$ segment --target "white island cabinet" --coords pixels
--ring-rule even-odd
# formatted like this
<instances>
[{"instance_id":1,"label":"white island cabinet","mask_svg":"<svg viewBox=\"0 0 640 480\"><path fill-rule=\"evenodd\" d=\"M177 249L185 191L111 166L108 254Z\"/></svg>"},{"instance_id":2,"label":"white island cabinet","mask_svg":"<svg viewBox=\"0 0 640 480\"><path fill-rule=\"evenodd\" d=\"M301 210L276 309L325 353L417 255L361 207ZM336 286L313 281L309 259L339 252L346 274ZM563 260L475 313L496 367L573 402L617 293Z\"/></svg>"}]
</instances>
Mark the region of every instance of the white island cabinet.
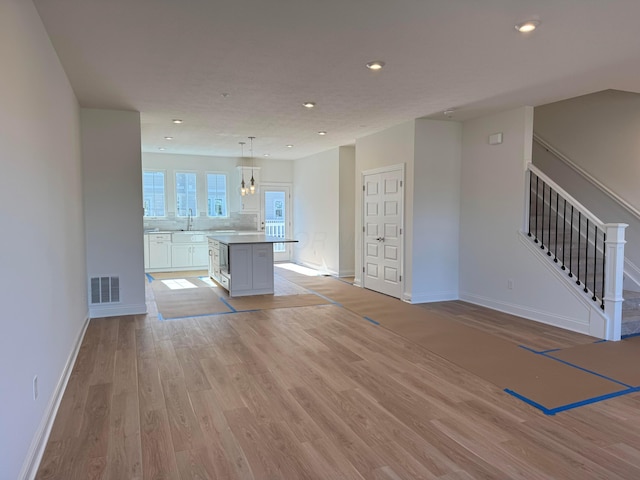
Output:
<instances>
[{"instance_id":1,"label":"white island cabinet","mask_svg":"<svg viewBox=\"0 0 640 480\"><path fill-rule=\"evenodd\" d=\"M298 241L267 236L263 234L254 235L222 235L210 236L210 247L217 244L218 252L213 251L209 254L220 260L212 262L212 268L209 275L222 286L229 291L229 295L233 297L274 293L273 243L292 243ZM228 262L224 261L228 258Z\"/></svg>"}]
</instances>

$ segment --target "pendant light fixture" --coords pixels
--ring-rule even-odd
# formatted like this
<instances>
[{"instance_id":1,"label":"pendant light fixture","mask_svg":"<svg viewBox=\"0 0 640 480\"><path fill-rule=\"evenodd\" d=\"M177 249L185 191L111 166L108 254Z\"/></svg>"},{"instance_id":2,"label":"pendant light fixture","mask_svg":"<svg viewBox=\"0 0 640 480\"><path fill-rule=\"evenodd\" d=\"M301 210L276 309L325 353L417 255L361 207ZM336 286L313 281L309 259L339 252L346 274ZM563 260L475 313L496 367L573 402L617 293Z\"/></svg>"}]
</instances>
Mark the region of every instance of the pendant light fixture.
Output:
<instances>
[{"instance_id":1,"label":"pendant light fixture","mask_svg":"<svg viewBox=\"0 0 640 480\"><path fill-rule=\"evenodd\" d=\"M245 185L244 176L244 167L242 167L241 186L240 193L241 191L241 196L245 196L247 192L247 189ZM238 142L241 146L241 152L242 150L241 157L241 164L245 163L244 162L244 146L245 142Z\"/></svg>"},{"instance_id":2,"label":"pendant light fixture","mask_svg":"<svg viewBox=\"0 0 640 480\"><path fill-rule=\"evenodd\" d=\"M253 151L253 141L256 137L249 137L250 141L250 142L251 164L252 168L249 191L252 195L255 194L255 183L253 171L254 162Z\"/></svg>"}]
</instances>

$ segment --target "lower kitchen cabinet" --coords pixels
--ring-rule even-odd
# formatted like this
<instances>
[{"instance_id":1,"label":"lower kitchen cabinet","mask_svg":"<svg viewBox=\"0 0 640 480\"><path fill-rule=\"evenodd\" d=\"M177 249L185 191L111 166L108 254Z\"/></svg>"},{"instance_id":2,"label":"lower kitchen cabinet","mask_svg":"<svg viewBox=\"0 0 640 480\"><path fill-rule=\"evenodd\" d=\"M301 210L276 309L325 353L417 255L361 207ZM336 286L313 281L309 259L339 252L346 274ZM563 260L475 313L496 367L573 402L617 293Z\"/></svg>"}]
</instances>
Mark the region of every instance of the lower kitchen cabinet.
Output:
<instances>
[{"instance_id":1,"label":"lower kitchen cabinet","mask_svg":"<svg viewBox=\"0 0 640 480\"><path fill-rule=\"evenodd\" d=\"M208 264L208 248L206 243L201 244L173 244L171 248L171 255L172 259L171 266L174 268L188 267L199 268L207 268Z\"/></svg>"},{"instance_id":2,"label":"lower kitchen cabinet","mask_svg":"<svg viewBox=\"0 0 640 480\"><path fill-rule=\"evenodd\" d=\"M164 234L155 234L153 235L149 235L148 244L149 242L148 253L148 269L169 268L172 266L171 245L170 235Z\"/></svg>"},{"instance_id":3,"label":"lower kitchen cabinet","mask_svg":"<svg viewBox=\"0 0 640 480\"><path fill-rule=\"evenodd\" d=\"M262 294L272 294L274 290L273 243L259 243L257 244L236 244L230 245L230 273L231 273L229 290L231 296L238 296Z\"/></svg>"},{"instance_id":4,"label":"lower kitchen cabinet","mask_svg":"<svg viewBox=\"0 0 640 480\"><path fill-rule=\"evenodd\" d=\"M194 270L207 269L209 261L208 248L205 235L201 234L194 234L190 242L173 242L172 237L172 233L145 233L144 238L144 253L145 269L151 272L164 271ZM201 236L203 241L199 242Z\"/></svg>"},{"instance_id":5,"label":"lower kitchen cabinet","mask_svg":"<svg viewBox=\"0 0 640 480\"><path fill-rule=\"evenodd\" d=\"M144 267L145 269L149 268L149 239L148 235L144 235L143 238L144 261Z\"/></svg>"}]
</instances>

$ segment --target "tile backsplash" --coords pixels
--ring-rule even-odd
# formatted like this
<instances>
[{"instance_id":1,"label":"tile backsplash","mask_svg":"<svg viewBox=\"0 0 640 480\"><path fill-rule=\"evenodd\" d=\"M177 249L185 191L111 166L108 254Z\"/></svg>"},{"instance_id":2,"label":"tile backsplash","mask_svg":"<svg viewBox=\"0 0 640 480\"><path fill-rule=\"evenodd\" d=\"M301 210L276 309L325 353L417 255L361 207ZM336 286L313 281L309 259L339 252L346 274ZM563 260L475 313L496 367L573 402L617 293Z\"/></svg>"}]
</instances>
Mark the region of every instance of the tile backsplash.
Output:
<instances>
[{"instance_id":1,"label":"tile backsplash","mask_svg":"<svg viewBox=\"0 0 640 480\"><path fill-rule=\"evenodd\" d=\"M225 218L211 218L206 216L196 217L192 218L192 223L191 230L229 230L254 231L258 230L258 214L247 214L231 213L229 217ZM187 230L187 217L177 217L174 215L170 214L163 218L143 218L144 230L150 230L155 229L172 231Z\"/></svg>"}]
</instances>

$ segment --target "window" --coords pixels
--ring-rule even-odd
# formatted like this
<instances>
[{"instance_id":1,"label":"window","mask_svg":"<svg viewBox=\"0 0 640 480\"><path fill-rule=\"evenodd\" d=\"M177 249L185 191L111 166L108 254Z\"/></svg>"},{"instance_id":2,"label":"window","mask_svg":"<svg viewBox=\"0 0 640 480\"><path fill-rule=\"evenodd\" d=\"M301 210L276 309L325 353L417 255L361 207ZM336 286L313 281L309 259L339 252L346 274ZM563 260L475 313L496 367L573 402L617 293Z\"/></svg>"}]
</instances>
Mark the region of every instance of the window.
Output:
<instances>
[{"instance_id":1,"label":"window","mask_svg":"<svg viewBox=\"0 0 640 480\"><path fill-rule=\"evenodd\" d=\"M165 217L165 173L162 171L143 171L143 197L144 217Z\"/></svg>"},{"instance_id":2,"label":"window","mask_svg":"<svg viewBox=\"0 0 640 480\"><path fill-rule=\"evenodd\" d=\"M208 216L213 217L227 217L227 203L226 180L226 175L209 173L207 176L207 204Z\"/></svg>"},{"instance_id":3,"label":"window","mask_svg":"<svg viewBox=\"0 0 640 480\"><path fill-rule=\"evenodd\" d=\"M186 173L178 172L176 175L176 216L180 217L197 216L196 178L196 173Z\"/></svg>"}]
</instances>

